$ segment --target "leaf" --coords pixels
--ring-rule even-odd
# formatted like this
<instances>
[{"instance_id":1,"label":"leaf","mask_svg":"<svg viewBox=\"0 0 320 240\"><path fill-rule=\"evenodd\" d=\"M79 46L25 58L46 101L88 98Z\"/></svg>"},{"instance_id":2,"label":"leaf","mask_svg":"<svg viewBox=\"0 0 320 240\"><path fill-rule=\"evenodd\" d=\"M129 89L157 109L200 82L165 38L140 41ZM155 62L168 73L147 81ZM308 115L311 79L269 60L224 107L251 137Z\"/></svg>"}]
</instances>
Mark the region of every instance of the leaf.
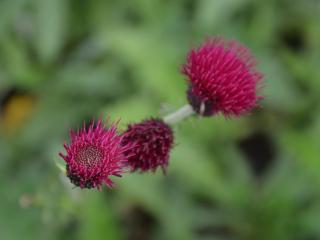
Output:
<instances>
[{"instance_id":1,"label":"leaf","mask_svg":"<svg viewBox=\"0 0 320 240\"><path fill-rule=\"evenodd\" d=\"M36 11L36 28L35 45L38 51L39 56L42 61L47 62L52 62L58 55L66 39L67 30L69 26L68 17L69 12L68 7L68 1L64 0L57 0L53 1L49 0L35 0L34 4Z\"/></svg>"}]
</instances>

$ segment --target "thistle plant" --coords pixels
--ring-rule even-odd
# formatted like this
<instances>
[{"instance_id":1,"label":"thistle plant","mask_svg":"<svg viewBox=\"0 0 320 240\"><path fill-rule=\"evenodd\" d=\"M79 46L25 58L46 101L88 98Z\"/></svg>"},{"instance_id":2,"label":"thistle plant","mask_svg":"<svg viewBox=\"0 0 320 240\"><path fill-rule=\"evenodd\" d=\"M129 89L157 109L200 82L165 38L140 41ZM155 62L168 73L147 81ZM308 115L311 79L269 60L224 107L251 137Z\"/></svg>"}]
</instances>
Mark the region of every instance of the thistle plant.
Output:
<instances>
[{"instance_id":1,"label":"thistle plant","mask_svg":"<svg viewBox=\"0 0 320 240\"><path fill-rule=\"evenodd\" d=\"M122 142L125 145L134 143L135 147L131 148L124 153L131 156L128 157L128 162L132 169L132 171L141 170L139 171L144 172L150 170L154 172L160 166L165 174L168 164L170 151L173 146L174 138L173 131L170 126L160 119L150 119L134 124L129 124L127 129L124 134Z\"/></svg>"},{"instance_id":2,"label":"thistle plant","mask_svg":"<svg viewBox=\"0 0 320 240\"><path fill-rule=\"evenodd\" d=\"M186 92L187 104L176 111L162 118L151 116L150 118L137 123L129 124L121 134L117 129L117 124L103 125L101 119L97 123L93 122L88 128L84 127L76 132L70 130L70 145L64 145L67 153L59 155L66 161L66 175L74 185L83 188L101 188L103 182L109 187L115 186L109 176L121 176L122 173L138 171L142 173L148 171L155 172L159 167L165 173L169 164L170 152L174 144L174 134L172 126L193 115L212 117L222 113L226 118L239 117L250 112L254 108L259 106L259 102L263 97L258 93L261 88L263 75L256 70L256 61L247 48L236 41L216 37L207 40L199 48L191 49L187 56L186 62L181 69L181 73L187 77L188 86Z\"/></svg>"},{"instance_id":3,"label":"thistle plant","mask_svg":"<svg viewBox=\"0 0 320 240\"><path fill-rule=\"evenodd\" d=\"M105 127L100 119L97 123L93 121L87 129L85 125L81 129L76 132L70 130L70 145L64 144L64 147L67 153L66 155L60 153L59 155L66 161L66 172L67 176L74 185L83 188L96 188L101 189L102 182L108 186L112 188L114 185L109 176L116 176L120 177L124 170L129 155L124 153L132 147L131 143L124 144L122 141L123 135L118 134L117 129L117 124L115 123Z\"/></svg>"}]
</instances>

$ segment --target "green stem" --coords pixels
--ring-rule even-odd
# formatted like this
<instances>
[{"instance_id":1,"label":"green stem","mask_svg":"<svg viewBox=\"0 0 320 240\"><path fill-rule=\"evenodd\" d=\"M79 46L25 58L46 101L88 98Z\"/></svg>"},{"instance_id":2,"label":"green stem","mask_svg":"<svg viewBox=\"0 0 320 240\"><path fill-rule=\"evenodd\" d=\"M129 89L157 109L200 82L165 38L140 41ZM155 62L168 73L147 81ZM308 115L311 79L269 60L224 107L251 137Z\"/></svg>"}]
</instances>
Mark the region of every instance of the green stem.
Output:
<instances>
[{"instance_id":1,"label":"green stem","mask_svg":"<svg viewBox=\"0 0 320 240\"><path fill-rule=\"evenodd\" d=\"M176 111L164 117L163 120L166 123L170 125L172 125L181 121L190 116L194 114L194 113L193 109L191 105L187 104Z\"/></svg>"}]
</instances>

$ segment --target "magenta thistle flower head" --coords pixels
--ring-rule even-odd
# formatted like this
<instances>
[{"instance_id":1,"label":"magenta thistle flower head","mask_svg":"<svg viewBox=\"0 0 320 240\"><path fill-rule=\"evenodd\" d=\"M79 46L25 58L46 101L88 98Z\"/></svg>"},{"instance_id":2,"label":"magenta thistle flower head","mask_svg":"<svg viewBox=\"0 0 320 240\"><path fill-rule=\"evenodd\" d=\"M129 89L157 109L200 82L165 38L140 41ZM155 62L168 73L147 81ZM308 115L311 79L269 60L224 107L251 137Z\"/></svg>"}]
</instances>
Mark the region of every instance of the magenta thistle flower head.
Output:
<instances>
[{"instance_id":1,"label":"magenta thistle flower head","mask_svg":"<svg viewBox=\"0 0 320 240\"><path fill-rule=\"evenodd\" d=\"M262 78L262 74L255 70L256 62L247 48L235 41L230 41L220 38L210 39L197 49L191 50L188 55L186 64L182 66L182 73L187 76L190 84L187 93L189 102L195 112L203 116L210 116L220 112L227 116L239 116L251 110L258 105L257 101L261 99L261 96L257 96L257 92Z\"/></svg>"},{"instance_id":2,"label":"magenta thistle flower head","mask_svg":"<svg viewBox=\"0 0 320 240\"><path fill-rule=\"evenodd\" d=\"M117 123L113 123L107 127L102 124L101 120L95 122L93 121L87 129L85 125L81 129L76 132L70 130L70 145L64 144L64 148L66 149L66 155L59 153L60 156L65 160L67 176L73 184L82 188L98 188L100 191L102 183L105 183L108 187L112 188L115 184L108 178L113 175L120 177L128 158L123 154L130 149L130 144L121 144L122 138L117 132Z\"/></svg>"},{"instance_id":3,"label":"magenta thistle flower head","mask_svg":"<svg viewBox=\"0 0 320 240\"><path fill-rule=\"evenodd\" d=\"M157 167L161 167L164 173L168 165L169 155L170 151L173 146L174 138L172 128L160 119L150 119L144 121L140 123L133 124L129 124L124 136L122 143L125 145L129 143L134 143L136 146L130 149L125 154L130 155L128 158L128 162L132 169L132 171L140 170L142 173L149 170L156 171Z\"/></svg>"}]
</instances>

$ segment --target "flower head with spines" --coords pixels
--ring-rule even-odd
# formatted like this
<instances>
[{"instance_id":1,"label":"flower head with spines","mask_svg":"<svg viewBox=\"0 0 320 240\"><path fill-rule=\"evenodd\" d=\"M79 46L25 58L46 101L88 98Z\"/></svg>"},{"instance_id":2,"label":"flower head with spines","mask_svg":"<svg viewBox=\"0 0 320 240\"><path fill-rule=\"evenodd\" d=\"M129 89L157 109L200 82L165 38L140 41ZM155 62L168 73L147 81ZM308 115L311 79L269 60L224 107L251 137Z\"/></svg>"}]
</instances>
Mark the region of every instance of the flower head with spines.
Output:
<instances>
[{"instance_id":1,"label":"flower head with spines","mask_svg":"<svg viewBox=\"0 0 320 240\"><path fill-rule=\"evenodd\" d=\"M120 177L124 171L128 158L129 157L123 154L132 147L130 143L126 144L121 143L123 137L117 131L117 123L112 123L108 126L104 126L101 120L95 122L94 120L87 128L84 123L83 127L76 132L70 129L70 144L63 144L67 154L59 153L59 155L66 161L66 172L68 177L73 184L81 188L97 188L100 190L103 183L105 183L110 188L114 187L114 183L110 180L109 176L116 176Z\"/></svg>"},{"instance_id":2,"label":"flower head with spines","mask_svg":"<svg viewBox=\"0 0 320 240\"><path fill-rule=\"evenodd\" d=\"M130 155L128 158L128 163L131 167L132 171L140 170L142 172L148 171L150 170L154 172L160 166L165 174L168 165L169 159L170 151L173 146L174 136L171 127L162 120L161 119L151 118L138 123L133 124L129 124L127 129L124 134L124 137L122 142L123 144L134 143L134 147L129 149L126 154Z\"/></svg>"},{"instance_id":3,"label":"flower head with spines","mask_svg":"<svg viewBox=\"0 0 320 240\"><path fill-rule=\"evenodd\" d=\"M196 49L192 49L187 56L187 61L182 67L182 73L187 76L189 83L189 88L187 92L187 97L190 104L196 113L203 116L210 116L220 112L227 117L232 116L239 116L248 112L258 106L258 101L263 97L256 95L260 86L262 74L255 69L256 61L252 56L250 52L247 48L236 41L232 40L231 41L216 37L208 40L201 46Z\"/></svg>"}]
</instances>

